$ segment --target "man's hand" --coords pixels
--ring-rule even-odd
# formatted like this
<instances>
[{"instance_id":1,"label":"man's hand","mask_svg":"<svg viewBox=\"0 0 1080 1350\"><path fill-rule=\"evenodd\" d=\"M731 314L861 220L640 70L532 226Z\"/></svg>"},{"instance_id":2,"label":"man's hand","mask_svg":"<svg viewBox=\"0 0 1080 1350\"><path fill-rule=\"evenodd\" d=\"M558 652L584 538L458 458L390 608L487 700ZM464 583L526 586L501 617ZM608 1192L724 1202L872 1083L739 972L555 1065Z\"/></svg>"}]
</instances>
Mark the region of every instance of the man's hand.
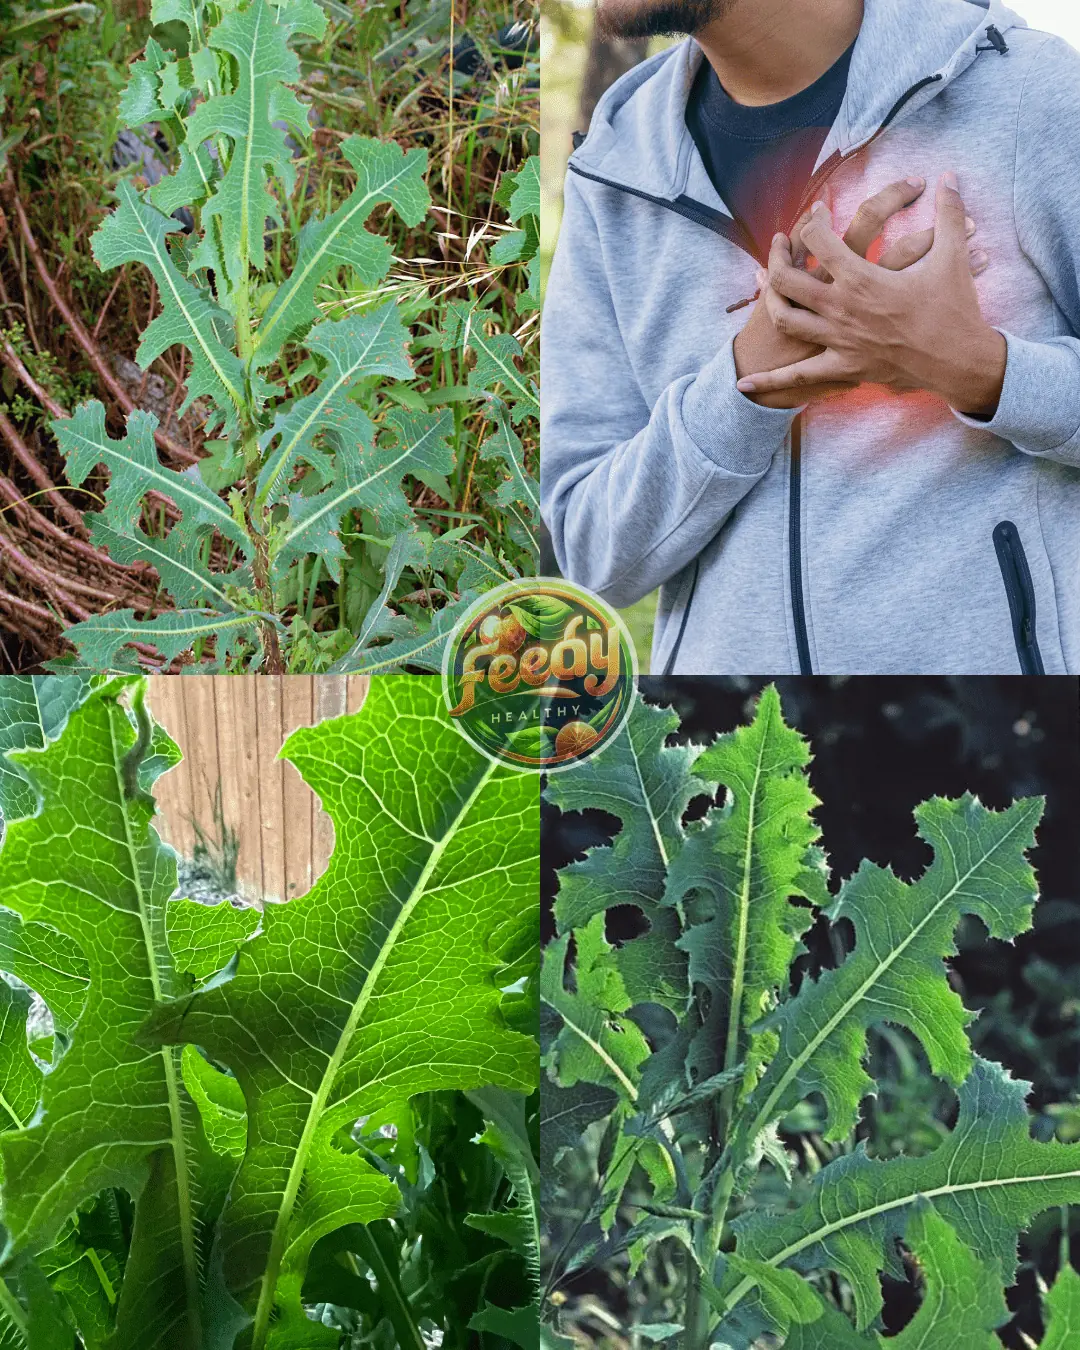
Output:
<instances>
[{"instance_id":1,"label":"man's hand","mask_svg":"<svg viewBox=\"0 0 1080 1350\"><path fill-rule=\"evenodd\" d=\"M737 375L741 377L756 371L790 366L822 351L820 346L780 332L774 325L764 302L766 292L765 273L759 272L758 282L761 293L748 322L735 338L734 352ZM891 217L917 200L926 186L923 179L915 177L893 183L864 202L856 214L844 236L845 245L864 258ZM774 408L797 407L813 398L820 398L854 387L850 381L840 381L808 391L803 388L795 398L790 391L752 395L753 401ZM924 232L899 242L890 252L908 245L907 261L896 258L895 266L906 266L924 255L931 245L924 236L933 232ZM808 210L794 228L792 235L798 266L805 263L807 253L800 240L801 229L811 220Z\"/></svg>"},{"instance_id":2,"label":"man's hand","mask_svg":"<svg viewBox=\"0 0 1080 1350\"><path fill-rule=\"evenodd\" d=\"M764 302L774 328L786 338L819 350L781 367L739 378L738 388L752 398L787 392L805 402L808 389L875 383L900 391L923 389L939 395L954 408L973 415L991 416L997 408L1004 380L1007 351L1005 339L982 318L971 270L986 261L968 252L969 229L955 174L945 174L938 188L936 225L926 256L899 272L869 263L832 231L827 208L818 202L801 232L801 244L816 257L830 281L797 268L787 236L775 236Z\"/></svg>"}]
</instances>

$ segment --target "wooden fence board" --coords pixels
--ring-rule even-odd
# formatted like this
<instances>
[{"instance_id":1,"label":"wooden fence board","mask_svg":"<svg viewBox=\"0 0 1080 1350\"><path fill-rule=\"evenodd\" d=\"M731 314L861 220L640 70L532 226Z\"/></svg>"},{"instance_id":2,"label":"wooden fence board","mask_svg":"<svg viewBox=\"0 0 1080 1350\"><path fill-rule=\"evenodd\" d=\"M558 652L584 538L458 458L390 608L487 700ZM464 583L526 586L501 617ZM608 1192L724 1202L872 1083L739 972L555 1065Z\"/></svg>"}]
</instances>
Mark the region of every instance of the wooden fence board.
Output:
<instances>
[{"instance_id":1,"label":"wooden fence board","mask_svg":"<svg viewBox=\"0 0 1080 1350\"><path fill-rule=\"evenodd\" d=\"M296 676L152 678L148 702L154 715L184 751L184 761L160 780L157 791L160 834L184 856L191 856L195 840L194 822L210 837L217 840L220 826L214 821L214 801L219 785L223 821L239 838L238 888L249 897L277 902L305 892L325 868L333 847L333 826L293 766L276 757L291 730L360 709L367 691L368 677Z\"/></svg>"},{"instance_id":2,"label":"wooden fence board","mask_svg":"<svg viewBox=\"0 0 1080 1350\"><path fill-rule=\"evenodd\" d=\"M284 823L286 899L309 890L312 872L313 822L314 804L313 795L290 762L282 761L284 788ZM313 688L311 678L298 676L282 676L283 720L285 731L312 724L314 717Z\"/></svg>"},{"instance_id":3,"label":"wooden fence board","mask_svg":"<svg viewBox=\"0 0 1080 1350\"><path fill-rule=\"evenodd\" d=\"M285 898L284 788L282 766L275 760L283 740L281 683L278 677L254 677L257 727L256 732L261 831L262 885L264 894L269 898L280 900Z\"/></svg>"}]
</instances>

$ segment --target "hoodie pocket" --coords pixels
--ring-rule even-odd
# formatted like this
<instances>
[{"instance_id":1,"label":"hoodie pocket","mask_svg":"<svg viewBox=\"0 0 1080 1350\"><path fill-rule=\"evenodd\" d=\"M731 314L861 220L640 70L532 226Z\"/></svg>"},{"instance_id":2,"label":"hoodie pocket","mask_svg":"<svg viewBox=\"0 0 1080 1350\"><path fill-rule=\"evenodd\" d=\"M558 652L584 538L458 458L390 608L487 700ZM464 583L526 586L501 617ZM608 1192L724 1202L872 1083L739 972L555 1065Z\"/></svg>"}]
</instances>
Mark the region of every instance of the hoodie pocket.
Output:
<instances>
[{"instance_id":1,"label":"hoodie pocket","mask_svg":"<svg viewBox=\"0 0 1080 1350\"><path fill-rule=\"evenodd\" d=\"M1041 675L1045 673L1037 637L1035 593L1025 551L1016 526L1012 521L1004 520L996 526L992 534L1009 606L1014 638L1021 671L1024 675Z\"/></svg>"}]
</instances>

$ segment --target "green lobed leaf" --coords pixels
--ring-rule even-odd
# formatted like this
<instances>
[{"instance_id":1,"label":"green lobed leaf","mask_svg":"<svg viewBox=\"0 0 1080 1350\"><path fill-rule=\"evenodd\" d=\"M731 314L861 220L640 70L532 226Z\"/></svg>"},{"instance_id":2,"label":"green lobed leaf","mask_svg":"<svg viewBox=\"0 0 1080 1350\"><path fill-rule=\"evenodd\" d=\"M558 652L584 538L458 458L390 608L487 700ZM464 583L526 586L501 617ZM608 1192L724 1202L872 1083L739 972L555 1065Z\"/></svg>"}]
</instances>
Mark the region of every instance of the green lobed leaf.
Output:
<instances>
[{"instance_id":1,"label":"green lobed leaf","mask_svg":"<svg viewBox=\"0 0 1080 1350\"><path fill-rule=\"evenodd\" d=\"M604 934L604 914L600 913L573 934L576 949L572 989L567 982L568 933L552 940L544 950L540 986L541 1001L548 1011L545 1063L561 1085L570 1088L585 1083L612 1090L619 1101L608 1125L614 1144L609 1166L604 1166L602 1221L605 1232L612 1224L617 1206L635 1163L639 1160L653 1178L659 1199L668 1198L674 1178L661 1144L646 1136L624 1144L617 1135L624 1121L638 1110L640 1069L650 1056L649 1044L639 1027L625 1015L632 1002Z\"/></svg>"},{"instance_id":2,"label":"green lobed leaf","mask_svg":"<svg viewBox=\"0 0 1080 1350\"><path fill-rule=\"evenodd\" d=\"M481 458L499 460L508 471L508 476L496 489L495 500L497 505L506 508L513 502L520 502L530 517L539 517L539 490L535 479L528 472L525 466L523 445L511 425L507 408L501 399L493 399L486 410L487 418L495 424L495 430L482 443L479 451Z\"/></svg>"},{"instance_id":3,"label":"green lobed leaf","mask_svg":"<svg viewBox=\"0 0 1080 1350\"><path fill-rule=\"evenodd\" d=\"M667 867L685 844L682 816L693 797L712 794L717 784L698 768L702 746L665 746L665 740L680 724L673 709L655 707L637 699L622 733L600 754L577 766L572 773L552 776L544 795L565 812L599 807L617 816L623 825L610 847L593 848L585 859L561 870L555 916L561 932L581 927L595 915L617 905L636 905L649 921L651 931L623 945L615 959L631 1002L656 1002L677 1012L684 1010L687 994L685 955L674 947L680 928L674 909L663 904Z\"/></svg>"},{"instance_id":4,"label":"green lobed leaf","mask_svg":"<svg viewBox=\"0 0 1080 1350\"><path fill-rule=\"evenodd\" d=\"M208 1143L215 1153L239 1160L244 1156L247 1137L246 1107L242 1089L236 1079L211 1065L194 1045L185 1045L182 1052L181 1067L184 1084L199 1111Z\"/></svg>"},{"instance_id":5,"label":"green lobed leaf","mask_svg":"<svg viewBox=\"0 0 1080 1350\"><path fill-rule=\"evenodd\" d=\"M178 971L190 973L201 981L224 969L258 927L260 919L258 910L248 907L237 907L225 902L209 905L187 899L178 898L169 905L166 916L166 936L172 959Z\"/></svg>"},{"instance_id":6,"label":"green lobed leaf","mask_svg":"<svg viewBox=\"0 0 1080 1350\"><path fill-rule=\"evenodd\" d=\"M317 285L342 265L354 269L362 285L372 286L386 275L393 255L386 241L364 229L364 223L378 204L389 203L407 226L418 225L431 203L424 180L427 161L426 152L418 148L404 152L396 143L353 136L342 142L342 151L357 172L357 182L349 198L330 215L309 221L301 231L297 261L290 275L277 290L255 336L254 368L261 368L273 362L286 341L297 338L316 317L314 298Z\"/></svg>"},{"instance_id":7,"label":"green lobed leaf","mask_svg":"<svg viewBox=\"0 0 1080 1350\"><path fill-rule=\"evenodd\" d=\"M152 36L147 40L143 58L132 63L129 69L129 81L119 100L118 114L121 125L132 128L154 121L166 114L159 100L160 73L166 62L165 52Z\"/></svg>"},{"instance_id":8,"label":"green lobed leaf","mask_svg":"<svg viewBox=\"0 0 1080 1350\"><path fill-rule=\"evenodd\" d=\"M198 477L169 469L160 463L153 437L158 420L146 411L134 410L129 416L124 440L115 442L106 431L104 406L96 400L78 407L72 417L53 421L51 426L66 461L67 476L74 486L80 486L97 465L103 465L111 471L104 512L90 514L88 519L124 536L130 532L140 513L143 497L152 490L170 498L183 514L170 533L182 546L196 543L205 529L213 529L248 552L252 545L225 505Z\"/></svg>"},{"instance_id":9,"label":"green lobed leaf","mask_svg":"<svg viewBox=\"0 0 1080 1350\"><path fill-rule=\"evenodd\" d=\"M934 851L933 863L916 883L904 884L889 870L865 862L845 884L830 912L831 919L850 918L855 930L855 948L840 966L803 985L798 995L784 1003L772 1021L780 1047L747 1105L732 1150L739 1156L760 1131L814 1091L823 1094L828 1120L827 1139L842 1139L855 1125L860 1101L874 1086L863 1068L867 1027L886 1021L909 1028L925 1047L933 1072L955 1084L967 1078L973 1058L965 1029L971 1018L947 980L943 958L954 953L953 932L963 913L982 918L994 938L1009 938L1029 928L1036 889L1034 874L1026 859L1043 806L1042 798L1025 799L1002 811L989 810L969 794L957 800L932 798L915 811L919 835Z\"/></svg>"},{"instance_id":10,"label":"green lobed leaf","mask_svg":"<svg viewBox=\"0 0 1080 1350\"><path fill-rule=\"evenodd\" d=\"M161 212L171 215L180 207L200 204L210 192L217 172L205 148L201 147L193 151L183 144L179 151L180 163L175 172L162 178L149 189L148 196L153 205Z\"/></svg>"},{"instance_id":11,"label":"green lobed leaf","mask_svg":"<svg viewBox=\"0 0 1080 1350\"><path fill-rule=\"evenodd\" d=\"M484 329L491 316L483 311L473 311L467 327L467 346L475 353L476 361L468 377L468 386L486 394L502 388L510 408L511 420L516 426L525 416L539 416L539 402L536 388L521 371L516 363L522 356L521 345L512 334L496 331L489 334Z\"/></svg>"},{"instance_id":12,"label":"green lobed leaf","mask_svg":"<svg viewBox=\"0 0 1080 1350\"><path fill-rule=\"evenodd\" d=\"M538 829L534 782L484 760L447 724L438 680L407 677L375 681L360 713L294 732L282 751L316 792L335 825L336 847L326 872L307 895L264 910L262 931L242 947L234 970L202 991L160 1005L151 1028L161 1039L195 1043L236 1074L248 1106L248 1146L222 1220L217 1257L226 1287L251 1320L251 1349L337 1344L337 1335L309 1321L300 1301L304 1272L313 1243L342 1224L367 1222L396 1212L398 1188L359 1155L335 1146L341 1128L421 1092L492 1085L527 1092L536 1086L536 1042L507 1028L501 1018L500 972L534 930Z\"/></svg>"},{"instance_id":13,"label":"green lobed leaf","mask_svg":"<svg viewBox=\"0 0 1080 1350\"><path fill-rule=\"evenodd\" d=\"M135 668L135 653L122 653L121 648L133 643L147 644L157 649L166 663L190 650L195 643L214 641L217 645L215 667L221 669L239 644L256 641L256 616L251 614L217 614L199 610L168 611L152 619L138 620L133 610L128 609L97 616L66 628L64 636L76 646L85 668L97 671L130 671Z\"/></svg>"},{"instance_id":14,"label":"green lobed leaf","mask_svg":"<svg viewBox=\"0 0 1080 1350\"><path fill-rule=\"evenodd\" d=\"M0 681L0 823L33 813L37 805L36 795L24 775L6 758L5 751L40 747L60 733L72 708L84 697L89 688L89 682L85 677L27 676L1 676Z\"/></svg>"},{"instance_id":15,"label":"green lobed leaf","mask_svg":"<svg viewBox=\"0 0 1080 1350\"><path fill-rule=\"evenodd\" d=\"M370 631L365 645L355 644L346 655L329 668L331 674L355 673L378 674L397 672L411 666L433 672L441 671L446 643L451 639L459 622L477 598L476 593L466 591L457 600L434 612L428 624L421 625L409 620L410 630L399 635L395 633L390 642L373 646L373 639L378 636L378 631Z\"/></svg>"},{"instance_id":16,"label":"green lobed leaf","mask_svg":"<svg viewBox=\"0 0 1080 1350\"><path fill-rule=\"evenodd\" d=\"M823 1268L838 1271L853 1287L860 1330L870 1326L883 1305L878 1275L882 1269L902 1278L895 1248L921 1198L929 1201L980 1263L989 1268L998 1289L1012 1285L1016 1267L1017 1234L1045 1209L1080 1201L1080 1146L1032 1140L1025 1100L1030 1084L1012 1080L999 1066L976 1058L971 1075L959 1088L959 1116L952 1134L930 1155L880 1162L869 1159L863 1145L824 1168L812 1181L812 1199L788 1214L751 1213L736 1222L736 1257L721 1286L720 1295L730 1308L753 1291L757 1274L743 1274L738 1267L746 1261L805 1273Z\"/></svg>"},{"instance_id":17,"label":"green lobed leaf","mask_svg":"<svg viewBox=\"0 0 1080 1350\"><path fill-rule=\"evenodd\" d=\"M527 215L539 216L541 211L540 160L539 155L530 155L522 167L514 176L514 189L509 201L508 213L512 221L517 222Z\"/></svg>"},{"instance_id":18,"label":"green lobed leaf","mask_svg":"<svg viewBox=\"0 0 1080 1350\"><path fill-rule=\"evenodd\" d=\"M164 538L149 537L138 525L129 525L126 531L118 531L103 521L104 512L88 515L91 542L105 550L114 561L121 563L145 562L153 566L174 601L182 607L205 606L226 613L234 608L225 586L243 587L251 583L251 571L247 564L227 573L212 573L202 560L209 530L191 531L176 527Z\"/></svg>"},{"instance_id":19,"label":"green lobed leaf","mask_svg":"<svg viewBox=\"0 0 1080 1350\"><path fill-rule=\"evenodd\" d=\"M192 47L198 47L200 40L200 26L203 7L199 0L152 0L151 17L154 25L160 26L176 21L184 23L187 28Z\"/></svg>"},{"instance_id":20,"label":"green lobed leaf","mask_svg":"<svg viewBox=\"0 0 1080 1350\"><path fill-rule=\"evenodd\" d=\"M796 896L819 904L830 899L815 846L821 832L811 814L819 803L810 787L806 770L811 757L805 737L784 723L776 686L768 686L762 693L752 722L718 738L697 761L695 771L726 786L726 802L693 830L670 865L664 901L685 911L686 923L676 946L687 954L689 979L705 1011L699 1027L692 1030L686 1057L686 1086L747 1063L747 1086L756 1084L759 1066L775 1048L775 1034L751 1036L751 1029L774 1007L813 911L790 903Z\"/></svg>"},{"instance_id":21,"label":"green lobed leaf","mask_svg":"<svg viewBox=\"0 0 1080 1350\"><path fill-rule=\"evenodd\" d=\"M27 1038L26 1020L30 1007L30 997L24 990L15 988L0 979L0 1129L22 1128L30 1119L38 1103L43 1072L30 1054Z\"/></svg>"},{"instance_id":22,"label":"green lobed leaf","mask_svg":"<svg viewBox=\"0 0 1080 1350\"><path fill-rule=\"evenodd\" d=\"M100 268L107 271L126 262L139 262L146 266L156 280L163 310L145 329L135 358L142 369L147 370L154 359L176 342L185 346L192 356L192 367L186 378L186 399L176 415L181 416L200 397L209 397L217 406L228 426L236 426L236 410L244 400L244 372L240 358L223 344L217 332L231 329L230 317L180 273L166 246L167 235L181 230L181 224L142 199L129 180L121 180L117 186L118 206L99 227L91 239L91 249ZM147 419L147 414L133 414L129 416Z\"/></svg>"},{"instance_id":23,"label":"green lobed leaf","mask_svg":"<svg viewBox=\"0 0 1080 1350\"><path fill-rule=\"evenodd\" d=\"M809 1283L794 1272L732 1258L740 1272L759 1281L759 1304L777 1330L785 1336L785 1350L1000 1350L1001 1343L992 1332L1010 1317L995 1271L980 1261L929 1203L921 1202L915 1206L906 1229L905 1242L919 1263L925 1283L921 1304L912 1320L894 1337L887 1339L875 1333L859 1334L845 1315L824 1301Z\"/></svg>"},{"instance_id":24,"label":"green lobed leaf","mask_svg":"<svg viewBox=\"0 0 1080 1350\"><path fill-rule=\"evenodd\" d=\"M276 416L273 426L259 439L264 461L258 480L259 501L275 501L287 491L289 479L300 460L326 468L329 456L315 449L316 437L327 436L331 447L345 457L372 452L376 427L349 396L350 390L362 377L384 375L408 380L413 374L407 354L408 333L393 302L345 319L317 324L304 340L307 348L326 358L327 365L319 387Z\"/></svg>"},{"instance_id":25,"label":"green lobed leaf","mask_svg":"<svg viewBox=\"0 0 1080 1350\"><path fill-rule=\"evenodd\" d=\"M161 846L152 827L153 802L143 791L128 795L122 761L136 743L135 731L119 699L134 686L130 680L104 683L71 713L65 733L42 750L24 750L13 756L33 780L42 802L38 815L11 823L0 854L0 902L30 923L42 916L81 951L90 969L86 1004L70 1046L43 1081L42 1110L25 1129L0 1135L4 1171L3 1220L7 1230L7 1257L38 1253L54 1242L74 1208L106 1187L121 1186L136 1196L136 1234L151 1230L154 1239L134 1250L117 1308L117 1350L194 1345L199 1293L197 1242L198 1203L189 1186L193 1141L178 1088L178 1052L167 1048L151 1055L135 1043L135 1032L163 992L179 992L182 985L168 958L164 940L164 907L177 878L173 854ZM160 736L153 748L160 767L168 763Z\"/></svg>"},{"instance_id":26,"label":"green lobed leaf","mask_svg":"<svg viewBox=\"0 0 1080 1350\"><path fill-rule=\"evenodd\" d=\"M270 190L267 174L279 179L288 195L294 185L295 171L281 123L286 123L300 135L308 134L307 111L286 86L299 80L299 61L287 44L296 31L321 38L327 20L315 4L285 3L276 8L264 0L252 0L246 7L229 10L209 35L209 46L235 57L238 77L235 89L199 104L187 120L187 144L193 152L212 137L228 137L233 147L227 168L202 212L204 221L219 220L221 231L221 256L233 286L245 278L249 264L260 272L265 266L264 226L267 219L281 222L278 200Z\"/></svg>"},{"instance_id":27,"label":"green lobed leaf","mask_svg":"<svg viewBox=\"0 0 1080 1350\"><path fill-rule=\"evenodd\" d=\"M0 969L14 976L35 990L49 1007L56 1031L65 1036L70 1033L82 1013L89 987L89 968L78 943L46 922L23 922L12 910L0 909Z\"/></svg>"},{"instance_id":28,"label":"green lobed leaf","mask_svg":"<svg viewBox=\"0 0 1080 1350\"><path fill-rule=\"evenodd\" d=\"M380 535L408 527L413 515L399 484L407 473L449 472L454 461L450 439L455 428L452 411L416 412L396 407L386 413L384 433L372 444L339 443L329 486L313 496L292 495L288 522L272 544L272 559L275 576L280 578L292 563L309 554L321 556L332 578L340 580L340 559L347 555L338 533L345 512L362 509L371 513ZM338 435L338 429L331 425L325 433L333 439ZM355 417L365 418L358 410Z\"/></svg>"}]
</instances>

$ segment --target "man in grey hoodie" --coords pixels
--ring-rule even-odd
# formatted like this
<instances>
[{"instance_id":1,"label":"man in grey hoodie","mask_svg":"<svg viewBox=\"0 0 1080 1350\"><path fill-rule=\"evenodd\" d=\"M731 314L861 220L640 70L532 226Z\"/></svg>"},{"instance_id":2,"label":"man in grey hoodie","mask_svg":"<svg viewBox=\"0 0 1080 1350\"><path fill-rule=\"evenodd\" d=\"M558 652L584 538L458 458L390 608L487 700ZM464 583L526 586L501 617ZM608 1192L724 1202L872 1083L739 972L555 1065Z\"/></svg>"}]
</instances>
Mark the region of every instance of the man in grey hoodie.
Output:
<instances>
[{"instance_id":1,"label":"man in grey hoodie","mask_svg":"<svg viewBox=\"0 0 1080 1350\"><path fill-rule=\"evenodd\" d=\"M661 25L698 34L640 65L607 91L569 165L562 230L547 289L542 340L541 502L563 573L624 606L660 587L652 669L688 673L1080 673L1080 56L1063 41L1033 30L994 0L615 0L600 0L608 30L639 34ZM821 112L841 72L842 88L819 139L774 139L775 160L739 145L758 105L789 106L811 86ZM856 210L873 196L892 201L881 247L895 255L922 238L924 257L900 271L858 257ZM969 268L967 209L991 266ZM762 163L781 186L763 195Z\"/></svg>"}]
</instances>

